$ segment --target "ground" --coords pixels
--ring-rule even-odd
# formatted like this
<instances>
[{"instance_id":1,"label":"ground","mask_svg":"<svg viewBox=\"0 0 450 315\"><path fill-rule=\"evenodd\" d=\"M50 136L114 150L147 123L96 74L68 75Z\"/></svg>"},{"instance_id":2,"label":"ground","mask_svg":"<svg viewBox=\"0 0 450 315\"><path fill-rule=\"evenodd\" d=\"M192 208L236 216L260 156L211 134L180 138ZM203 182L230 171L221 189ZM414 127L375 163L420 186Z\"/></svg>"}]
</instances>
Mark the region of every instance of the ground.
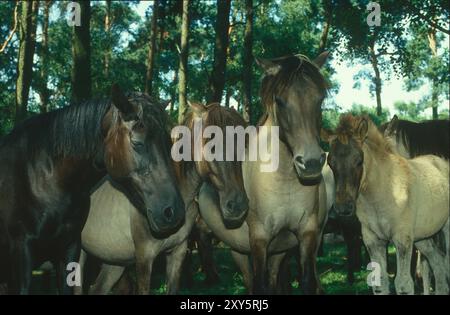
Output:
<instances>
[{"instance_id":1,"label":"ground","mask_svg":"<svg viewBox=\"0 0 450 315\"><path fill-rule=\"evenodd\" d=\"M346 250L344 244L326 244L324 247L324 257L318 257L317 264L321 282L326 294L341 294L362 295L371 294L370 288L366 285L366 278L369 273L363 266L361 271L355 274L355 284L349 285L346 278ZM194 252L193 259L193 265L195 270L193 287L187 289L183 283L179 294L190 294L194 295L199 294L205 295L212 294L245 294L246 290L243 284L242 277L232 259L230 252L227 248L220 247L215 249L215 258L220 276L220 283L209 287L204 284L204 274L200 271L198 257ZM43 273L38 271L34 273L32 293L37 294L55 294L54 277L53 273L49 278ZM154 280L152 288L154 294L165 294L165 276L163 266L156 266L153 275ZM389 265L395 267L395 250L389 247ZM302 294L297 281L292 281L293 290L292 294ZM295 264L293 260L291 266L293 274L295 273ZM390 271L392 277L396 270Z\"/></svg>"}]
</instances>

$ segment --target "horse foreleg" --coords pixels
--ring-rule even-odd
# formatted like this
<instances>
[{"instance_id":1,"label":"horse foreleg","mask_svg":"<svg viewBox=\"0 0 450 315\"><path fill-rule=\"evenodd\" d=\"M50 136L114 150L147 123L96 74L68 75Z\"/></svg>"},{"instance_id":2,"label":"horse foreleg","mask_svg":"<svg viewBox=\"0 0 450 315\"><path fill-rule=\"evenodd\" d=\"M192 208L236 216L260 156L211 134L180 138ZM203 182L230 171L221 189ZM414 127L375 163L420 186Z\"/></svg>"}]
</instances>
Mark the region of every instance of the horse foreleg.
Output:
<instances>
[{"instance_id":1,"label":"horse foreleg","mask_svg":"<svg viewBox=\"0 0 450 315\"><path fill-rule=\"evenodd\" d=\"M231 250L231 253L234 260L241 272L243 277L244 286L246 287L248 294L252 294L253 292L252 288L253 284L253 276L248 256L235 251Z\"/></svg>"},{"instance_id":2,"label":"horse foreleg","mask_svg":"<svg viewBox=\"0 0 450 315\"><path fill-rule=\"evenodd\" d=\"M281 290L277 290L280 288L281 283L279 283L280 278L279 279L280 272L282 273L286 271L286 270L279 269L286 255L286 253L282 253L280 254L271 255L268 259L268 267L269 283L269 287L272 292L276 292L278 294L282 294ZM285 277L281 277L284 280Z\"/></svg>"},{"instance_id":3,"label":"horse foreleg","mask_svg":"<svg viewBox=\"0 0 450 315\"><path fill-rule=\"evenodd\" d=\"M393 242L396 248L397 272L395 279L395 285L396 293L400 295L410 295L414 294L414 283L411 274L411 262L413 246L413 240L412 236L406 233L402 233L393 236Z\"/></svg>"},{"instance_id":4,"label":"horse foreleg","mask_svg":"<svg viewBox=\"0 0 450 315\"><path fill-rule=\"evenodd\" d=\"M29 294L30 284L31 284L32 270L33 262L32 261L30 244L25 240L21 240L15 242L12 249L11 262L12 260L11 269L12 267L11 278L11 283L8 284L9 294L20 294L24 295Z\"/></svg>"},{"instance_id":5,"label":"horse foreleg","mask_svg":"<svg viewBox=\"0 0 450 315\"><path fill-rule=\"evenodd\" d=\"M145 246L140 246L136 248L136 265L137 287L137 293L140 295L146 295L150 294L150 288L151 278L153 263L157 255L158 254Z\"/></svg>"},{"instance_id":6,"label":"horse foreleg","mask_svg":"<svg viewBox=\"0 0 450 315\"><path fill-rule=\"evenodd\" d=\"M277 292L280 294L291 294L292 292L292 285L291 287L292 276L290 268L290 261L292 257L298 256L296 259L297 265L298 263L299 257L298 251L298 247L296 247L287 252L283 259L281 263L279 272L278 273L277 288Z\"/></svg>"},{"instance_id":7,"label":"horse foreleg","mask_svg":"<svg viewBox=\"0 0 450 315\"><path fill-rule=\"evenodd\" d=\"M373 293L377 295L389 295L389 280L387 270L387 261L386 248L387 242L378 238L374 233L367 229L363 227L362 232L363 240L369 254L371 263L375 263L379 265L380 274L374 274L375 278L373 282L369 284L372 286Z\"/></svg>"},{"instance_id":8,"label":"horse foreleg","mask_svg":"<svg viewBox=\"0 0 450 315\"><path fill-rule=\"evenodd\" d=\"M319 294L323 293L317 276L316 263L316 253L318 246L318 236L316 231L304 231L299 235L300 267L300 277L301 287L304 293L309 295L314 294Z\"/></svg>"},{"instance_id":9,"label":"horse foreleg","mask_svg":"<svg viewBox=\"0 0 450 315\"><path fill-rule=\"evenodd\" d=\"M426 258L421 255L420 259L418 259L418 266L417 266L420 270L421 280L422 278L423 294L426 295L430 295L431 280L430 273L430 267L428 262Z\"/></svg>"},{"instance_id":10,"label":"horse foreleg","mask_svg":"<svg viewBox=\"0 0 450 315\"><path fill-rule=\"evenodd\" d=\"M187 240L186 240L172 250L167 256L166 270L167 276L167 294L172 295L177 294L179 288L180 276L184 259L186 255L187 251Z\"/></svg>"},{"instance_id":11,"label":"horse foreleg","mask_svg":"<svg viewBox=\"0 0 450 315\"><path fill-rule=\"evenodd\" d=\"M212 233L207 232L200 228L199 227L198 250L199 255L201 261L202 269L206 276L206 281L207 285L212 285L217 284L220 280L214 260L214 255L213 257L214 249L212 243Z\"/></svg>"},{"instance_id":12,"label":"horse foreleg","mask_svg":"<svg viewBox=\"0 0 450 315\"><path fill-rule=\"evenodd\" d=\"M297 233L297 239L299 244L300 264L300 280L302 289L305 294L322 294L323 292L317 275L316 264L316 258L321 235L318 224L317 217L314 213L307 220L299 229Z\"/></svg>"},{"instance_id":13,"label":"horse foreleg","mask_svg":"<svg viewBox=\"0 0 450 315\"><path fill-rule=\"evenodd\" d=\"M121 277L125 269L125 266L119 266L106 264L102 264L100 272L97 278L94 283L89 290L89 295L104 295L109 294L114 286L118 281Z\"/></svg>"},{"instance_id":14,"label":"horse foreleg","mask_svg":"<svg viewBox=\"0 0 450 315\"><path fill-rule=\"evenodd\" d=\"M86 262L87 258L87 254L82 248L81 251L79 261L79 268L81 280L79 286L75 286L74 289L74 295L81 295L83 294L84 274L85 269L84 269Z\"/></svg>"},{"instance_id":15,"label":"horse foreleg","mask_svg":"<svg viewBox=\"0 0 450 315\"><path fill-rule=\"evenodd\" d=\"M445 254L441 251L435 242L431 239L426 239L414 243L419 250L427 259L430 264L432 270L434 275L435 281L435 290L436 294L443 295L447 295L449 292L449 287L447 279L447 275L449 266L446 262L446 258Z\"/></svg>"},{"instance_id":16,"label":"horse foreleg","mask_svg":"<svg viewBox=\"0 0 450 315\"><path fill-rule=\"evenodd\" d=\"M258 225L254 227L250 226L250 245L253 263L253 273L254 277L253 282L253 294L268 294L267 275L267 249L269 241L266 236L263 227Z\"/></svg>"}]
</instances>

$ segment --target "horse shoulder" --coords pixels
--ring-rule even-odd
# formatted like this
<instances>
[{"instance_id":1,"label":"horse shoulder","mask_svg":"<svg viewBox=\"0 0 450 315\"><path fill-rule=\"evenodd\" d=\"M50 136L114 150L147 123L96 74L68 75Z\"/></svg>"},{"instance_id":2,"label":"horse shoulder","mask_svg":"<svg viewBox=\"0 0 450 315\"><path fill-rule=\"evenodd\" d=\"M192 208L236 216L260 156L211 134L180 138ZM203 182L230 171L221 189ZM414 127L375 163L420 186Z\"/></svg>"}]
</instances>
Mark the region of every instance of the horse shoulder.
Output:
<instances>
[{"instance_id":1,"label":"horse shoulder","mask_svg":"<svg viewBox=\"0 0 450 315\"><path fill-rule=\"evenodd\" d=\"M131 218L133 211L137 212L125 195L114 187L109 180L106 180L91 194L91 205L86 223L82 232L82 243L84 248L91 254L108 261L116 260L118 255L122 261L125 257L133 256L131 251L133 248L133 244L131 232Z\"/></svg>"}]
</instances>

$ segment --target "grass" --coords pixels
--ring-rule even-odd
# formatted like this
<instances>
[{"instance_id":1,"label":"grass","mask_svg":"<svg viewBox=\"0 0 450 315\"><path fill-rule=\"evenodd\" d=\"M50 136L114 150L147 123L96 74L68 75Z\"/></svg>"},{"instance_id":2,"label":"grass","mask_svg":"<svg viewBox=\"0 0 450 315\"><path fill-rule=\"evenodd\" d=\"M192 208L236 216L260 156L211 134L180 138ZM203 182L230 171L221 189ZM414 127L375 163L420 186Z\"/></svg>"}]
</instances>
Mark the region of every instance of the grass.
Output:
<instances>
[{"instance_id":1,"label":"grass","mask_svg":"<svg viewBox=\"0 0 450 315\"><path fill-rule=\"evenodd\" d=\"M362 270L355 273L355 282L350 286L347 281L346 250L344 244L326 244L324 247L324 257L317 257L317 266L320 280L326 294L331 294L364 295L371 294L371 290L366 283L366 279L370 271L366 271L364 265ZM230 252L227 248L219 247L214 252L215 260L220 277L220 281L217 285L209 286L205 284L205 276L200 270L199 258L195 253L192 258L192 265L195 271L193 277L193 287L187 288L184 281L181 282L180 294L185 295L227 295L246 294L246 290L244 286L242 276L239 271L232 258ZM33 272L33 278L32 293L37 294L56 294L56 290L54 284L54 274L51 274L50 279L45 273L39 272ZM152 294L165 294L166 289L165 280L165 270L164 263L156 262L154 268L152 283ZM388 259L390 267L395 267L395 250L391 245L388 250L389 255ZM296 295L301 294L301 290L297 281L293 279L292 284L292 294ZM291 261L291 271L292 275L297 275L295 261ZM395 268L388 271L392 279L395 273Z\"/></svg>"}]
</instances>

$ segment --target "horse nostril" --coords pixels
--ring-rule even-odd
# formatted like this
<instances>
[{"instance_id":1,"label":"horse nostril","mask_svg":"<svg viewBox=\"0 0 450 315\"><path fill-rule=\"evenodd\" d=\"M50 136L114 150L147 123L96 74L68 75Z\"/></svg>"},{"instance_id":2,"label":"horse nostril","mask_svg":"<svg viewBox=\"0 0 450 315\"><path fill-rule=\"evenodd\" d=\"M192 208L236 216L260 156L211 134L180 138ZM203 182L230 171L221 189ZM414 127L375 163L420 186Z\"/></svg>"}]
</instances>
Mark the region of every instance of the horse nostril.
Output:
<instances>
[{"instance_id":1,"label":"horse nostril","mask_svg":"<svg viewBox=\"0 0 450 315\"><path fill-rule=\"evenodd\" d=\"M166 219L170 220L173 217L174 213L173 209L170 207L168 207L163 210L163 213Z\"/></svg>"},{"instance_id":2,"label":"horse nostril","mask_svg":"<svg viewBox=\"0 0 450 315\"><path fill-rule=\"evenodd\" d=\"M304 167L305 164L302 156L299 155L295 157L295 162L299 165Z\"/></svg>"},{"instance_id":3,"label":"horse nostril","mask_svg":"<svg viewBox=\"0 0 450 315\"><path fill-rule=\"evenodd\" d=\"M228 210L233 211L234 209L233 210L234 206L234 202L230 200L228 202L227 200L226 206Z\"/></svg>"}]
</instances>

